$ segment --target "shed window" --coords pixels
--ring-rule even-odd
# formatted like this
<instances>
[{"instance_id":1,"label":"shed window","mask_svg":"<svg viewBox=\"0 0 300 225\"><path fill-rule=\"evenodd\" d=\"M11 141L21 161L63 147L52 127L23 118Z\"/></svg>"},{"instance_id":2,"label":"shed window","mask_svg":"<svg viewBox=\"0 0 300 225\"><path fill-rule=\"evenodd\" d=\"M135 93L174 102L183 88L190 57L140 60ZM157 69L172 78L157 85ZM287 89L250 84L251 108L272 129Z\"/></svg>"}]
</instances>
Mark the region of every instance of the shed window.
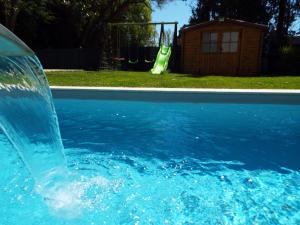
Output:
<instances>
[{"instance_id":1,"label":"shed window","mask_svg":"<svg viewBox=\"0 0 300 225\"><path fill-rule=\"evenodd\" d=\"M238 51L239 33L240 32L225 32L223 33L222 42L222 52L231 52L233 53Z\"/></svg>"},{"instance_id":2,"label":"shed window","mask_svg":"<svg viewBox=\"0 0 300 225\"><path fill-rule=\"evenodd\" d=\"M210 53L217 52L217 33L215 32L204 32L202 35L202 52L205 53Z\"/></svg>"}]
</instances>

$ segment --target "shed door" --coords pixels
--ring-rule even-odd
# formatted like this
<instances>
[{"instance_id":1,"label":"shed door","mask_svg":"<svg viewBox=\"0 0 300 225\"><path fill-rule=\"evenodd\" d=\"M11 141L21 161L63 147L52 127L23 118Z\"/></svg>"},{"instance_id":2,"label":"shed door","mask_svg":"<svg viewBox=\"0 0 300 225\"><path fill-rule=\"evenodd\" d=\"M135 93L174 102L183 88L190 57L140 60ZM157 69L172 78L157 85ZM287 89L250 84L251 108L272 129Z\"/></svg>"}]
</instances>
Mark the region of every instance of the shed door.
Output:
<instances>
[{"instance_id":1,"label":"shed door","mask_svg":"<svg viewBox=\"0 0 300 225\"><path fill-rule=\"evenodd\" d=\"M218 48L219 44L219 33L215 31L211 30L213 31L208 31L202 32L201 39L201 49L199 61L199 73L202 74L213 74L217 73L218 69L217 69L219 58L219 52Z\"/></svg>"},{"instance_id":2,"label":"shed door","mask_svg":"<svg viewBox=\"0 0 300 225\"><path fill-rule=\"evenodd\" d=\"M218 60L219 64L217 73L220 74L233 75L237 75L239 71L239 67L240 37L240 32L238 31L225 31L220 33L219 47L219 58Z\"/></svg>"},{"instance_id":3,"label":"shed door","mask_svg":"<svg viewBox=\"0 0 300 225\"><path fill-rule=\"evenodd\" d=\"M202 33L201 44L200 70L200 74L216 74L233 75L237 75L239 70L239 63L240 41L240 31L228 31L219 31L218 32L212 31L204 32Z\"/></svg>"}]
</instances>

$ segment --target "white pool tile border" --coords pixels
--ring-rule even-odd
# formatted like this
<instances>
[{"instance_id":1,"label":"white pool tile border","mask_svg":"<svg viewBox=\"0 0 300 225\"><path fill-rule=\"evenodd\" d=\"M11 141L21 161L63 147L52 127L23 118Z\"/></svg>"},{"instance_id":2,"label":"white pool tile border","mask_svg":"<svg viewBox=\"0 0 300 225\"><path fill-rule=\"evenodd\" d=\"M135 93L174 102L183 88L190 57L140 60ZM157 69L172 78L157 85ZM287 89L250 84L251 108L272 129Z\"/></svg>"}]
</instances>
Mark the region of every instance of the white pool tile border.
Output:
<instances>
[{"instance_id":1,"label":"white pool tile border","mask_svg":"<svg viewBox=\"0 0 300 225\"><path fill-rule=\"evenodd\" d=\"M186 88L140 88L118 87L90 87L68 86L51 86L52 93L55 98L91 99L112 100L122 100L145 101L174 102L192 102L223 103L251 103L274 104L300 104L300 90L272 89L220 89Z\"/></svg>"},{"instance_id":2,"label":"white pool tile border","mask_svg":"<svg viewBox=\"0 0 300 225\"><path fill-rule=\"evenodd\" d=\"M155 88L127 87L94 87L74 86L50 86L51 89L56 90L97 90L102 91L100 90L107 91L140 91L167 92L188 92L209 93L272 93L276 94L280 93L285 94L291 93L292 94L300 94L300 89L226 89L204 88Z\"/></svg>"}]
</instances>

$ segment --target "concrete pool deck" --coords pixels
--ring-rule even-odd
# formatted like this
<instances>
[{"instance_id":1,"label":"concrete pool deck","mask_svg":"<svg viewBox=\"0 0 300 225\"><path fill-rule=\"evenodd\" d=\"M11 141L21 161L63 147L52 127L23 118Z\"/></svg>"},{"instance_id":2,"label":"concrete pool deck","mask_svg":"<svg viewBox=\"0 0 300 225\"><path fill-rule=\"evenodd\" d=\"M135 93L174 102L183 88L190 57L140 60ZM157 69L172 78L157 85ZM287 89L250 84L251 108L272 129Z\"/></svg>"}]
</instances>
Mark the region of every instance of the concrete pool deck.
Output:
<instances>
[{"instance_id":1,"label":"concrete pool deck","mask_svg":"<svg viewBox=\"0 0 300 225\"><path fill-rule=\"evenodd\" d=\"M145 88L113 87L90 87L68 86L50 86L54 98L92 99L107 100L123 100L144 101L167 102L189 102L224 103L242 103L265 104L300 104L300 90L274 89L217 89L195 88Z\"/></svg>"}]
</instances>

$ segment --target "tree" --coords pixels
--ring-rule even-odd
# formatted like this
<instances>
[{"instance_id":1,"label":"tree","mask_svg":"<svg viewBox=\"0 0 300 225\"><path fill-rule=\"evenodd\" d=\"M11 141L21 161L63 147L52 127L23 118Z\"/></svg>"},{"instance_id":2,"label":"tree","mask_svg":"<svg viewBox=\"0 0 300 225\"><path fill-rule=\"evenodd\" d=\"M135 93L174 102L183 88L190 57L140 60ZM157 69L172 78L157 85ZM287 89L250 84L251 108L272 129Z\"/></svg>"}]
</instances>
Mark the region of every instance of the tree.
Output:
<instances>
[{"instance_id":1,"label":"tree","mask_svg":"<svg viewBox=\"0 0 300 225\"><path fill-rule=\"evenodd\" d=\"M83 47L92 45L93 46L98 45L101 40L100 36L106 34L107 30L107 23L127 21L134 22L149 22L151 19L151 5L149 0L122 0L124 1L116 0L111 1L107 1L99 1L99 5L84 5L76 6L80 9L84 9L84 11L81 11L82 18L82 22L81 27L83 28L82 33L81 40L81 44ZM95 7L97 7L97 12L94 11ZM92 2L95 4L95 1Z\"/></svg>"},{"instance_id":2,"label":"tree","mask_svg":"<svg viewBox=\"0 0 300 225\"><path fill-rule=\"evenodd\" d=\"M193 8L192 15L190 19L190 23L196 23L200 22L213 20L220 17L243 20L251 22L267 24L269 25L270 30L276 29L277 36L279 43L284 43L284 38L290 31L291 26L300 15L300 0L230 0L198 0L197 5Z\"/></svg>"},{"instance_id":3,"label":"tree","mask_svg":"<svg viewBox=\"0 0 300 225\"><path fill-rule=\"evenodd\" d=\"M125 35L123 39L123 43L127 43L130 38L132 44L139 45L147 45L151 40L154 34L154 27L152 26L130 25L132 26L125 26L119 27ZM151 21L152 19L152 9L147 6L140 4L136 5L134 5L130 7L124 16L123 20L119 22L127 22L131 23L138 22L144 22L146 23Z\"/></svg>"},{"instance_id":4,"label":"tree","mask_svg":"<svg viewBox=\"0 0 300 225\"><path fill-rule=\"evenodd\" d=\"M275 16L276 28L276 34L277 40L279 47L286 44L286 36L291 32L290 28L300 14L300 1L298 0L275 0L273 3L274 11L276 12Z\"/></svg>"},{"instance_id":5,"label":"tree","mask_svg":"<svg viewBox=\"0 0 300 225\"><path fill-rule=\"evenodd\" d=\"M216 16L217 10L217 6L219 3L219 2L212 0L201 0L203 1L198 1L196 5L192 10L192 15L190 19L190 24L198 23L201 22L210 21L216 19L217 15Z\"/></svg>"},{"instance_id":6,"label":"tree","mask_svg":"<svg viewBox=\"0 0 300 225\"><path fill-rule=\"evenodd\" d=\"M34 14L45 20L50 20L52 19L51 15L49 15L47 10L46 9L47 0L0 0L0 22L4 24L6 27L12 31L14 31L16 26L17 20L20 13L20 12L25 11L30 15Z\"/></svg>"},{"instance_id":7,"label":"tree","mask_svg":"<svg viewBox=\"0 0 300 225\"><path fill-rule=\"evenodd\" d=\"M34 49L47 48L61 48L84 47L100 47L107 34L107 24L111 22L118 22L126 20L133 22L147 22L151 20L151 12L152 2L156 2L159 7L165 3L172 0L157 0L153 1L149 0L68 0L0 0L0 22L13 31Z\"/></svg>"},{"instance_id":8,"label":"tree","mask_svg":"<svg viewBox=\"0 0 300 225\"><path fill-rule=\"evenodd\" d=\"M252 1L244 0L199 0L196 6L192 11L192 15L190 19L190 23L195 23L214 20L214 19L222 17L225 18L238 19L247 21L252 22L268 24L272 16L272 7L268 4L268 0L250 0Z\"/></svg>"}]
</instances>

